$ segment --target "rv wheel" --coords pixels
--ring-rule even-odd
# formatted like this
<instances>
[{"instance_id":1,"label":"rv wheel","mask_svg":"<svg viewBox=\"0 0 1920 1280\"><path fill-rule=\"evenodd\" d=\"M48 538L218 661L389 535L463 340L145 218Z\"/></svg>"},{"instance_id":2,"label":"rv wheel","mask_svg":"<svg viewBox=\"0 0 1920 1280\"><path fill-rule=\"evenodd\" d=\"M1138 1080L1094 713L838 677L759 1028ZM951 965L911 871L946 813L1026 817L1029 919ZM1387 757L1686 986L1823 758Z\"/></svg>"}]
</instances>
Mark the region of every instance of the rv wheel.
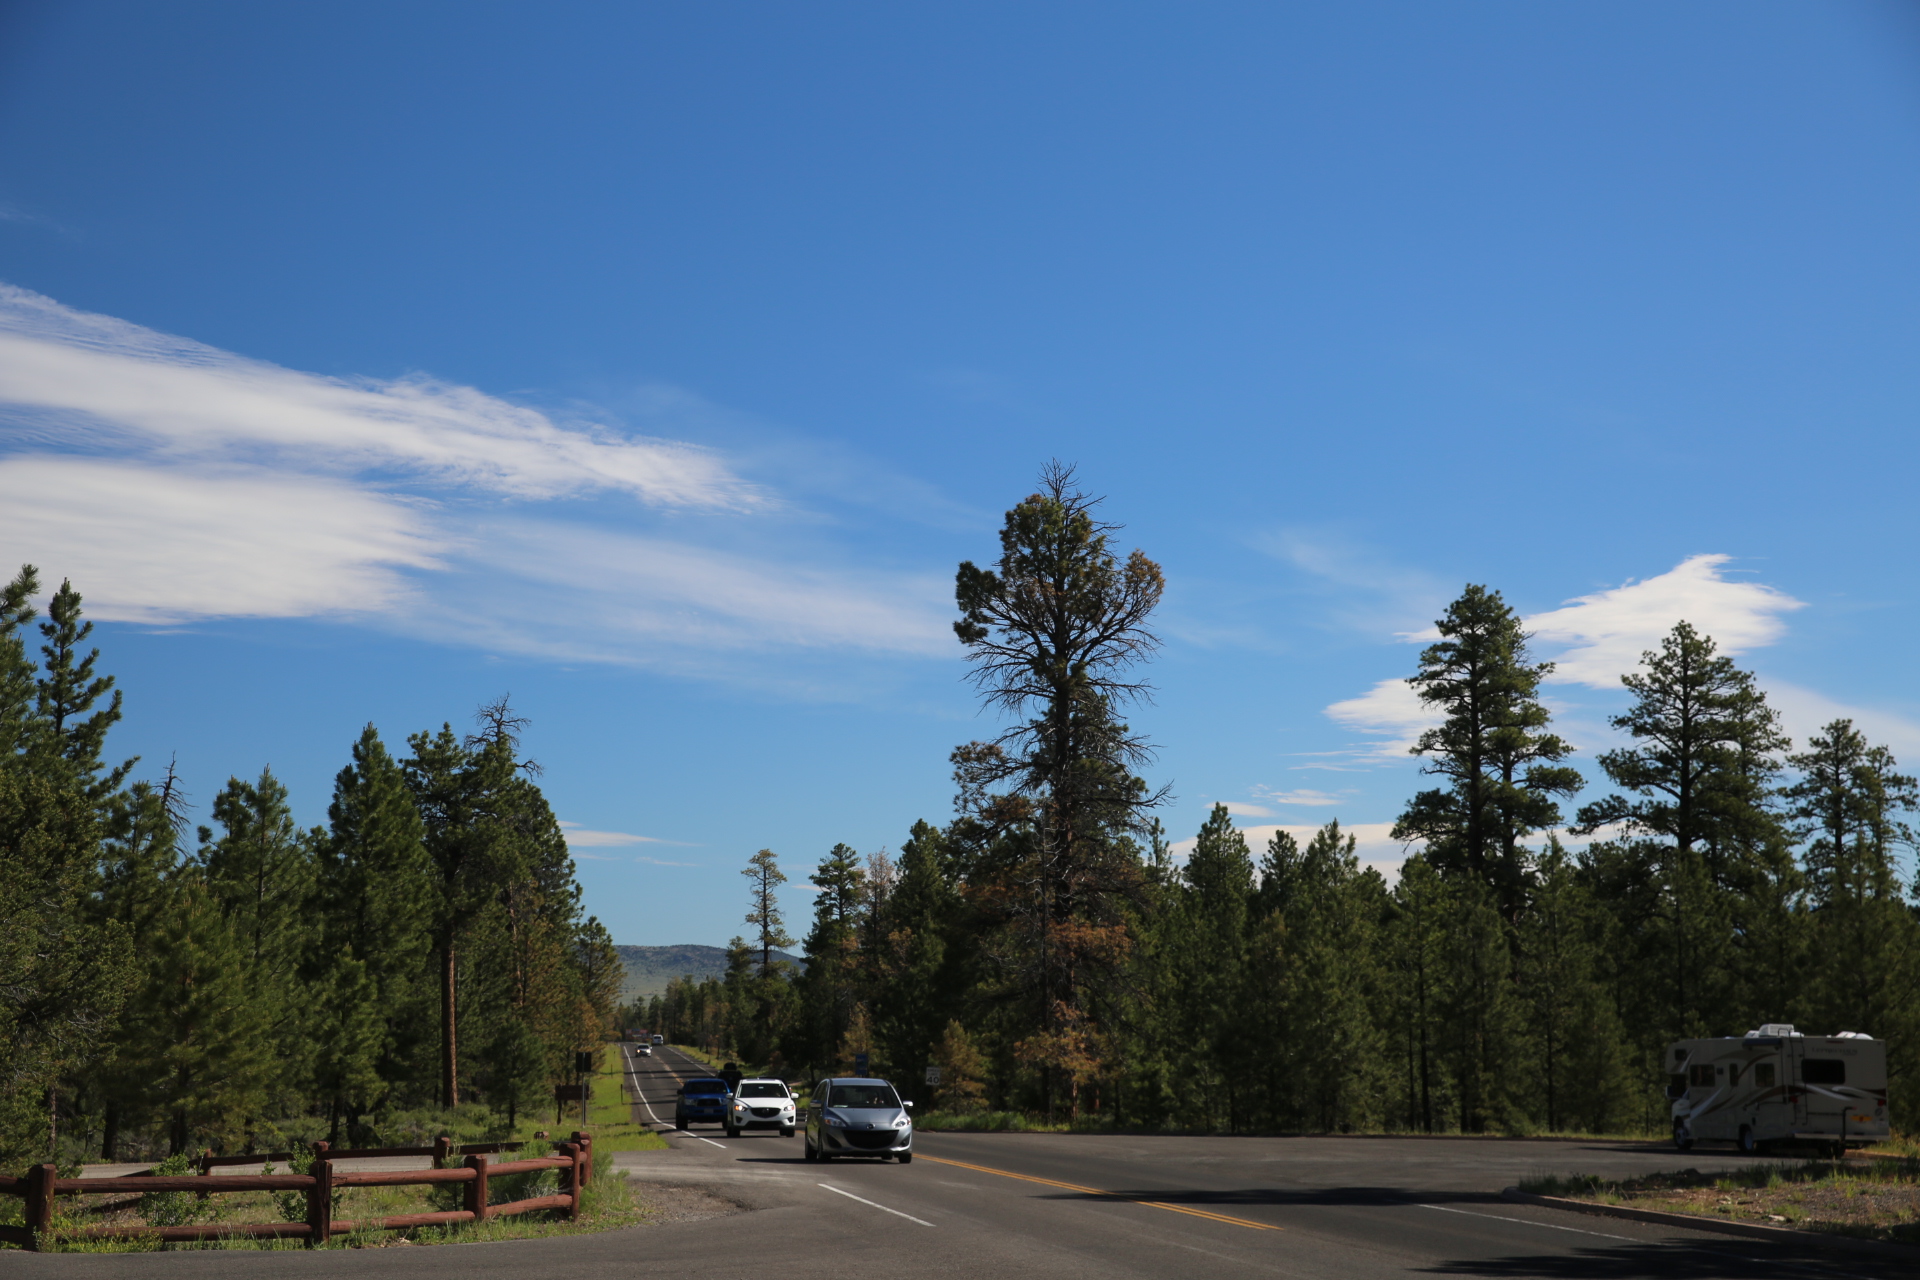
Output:
<instances>
[{"instance_id":1,"label":"rv wheel","mask_svg":"<svg viewBox=\"0 0 1920 1280\"><path fill-rule=\"evenodd\" d=\"M1683 1151L1692 1149L1695 1141L1687 1128L1684 1121L1676 1120L1673 1131L1673 1140L1676 1148Z\"/></svg>"},{"instance_id":2,"label":"rv wheel","mask_svg":"<svg viewBox=\"0 0 1920 1280\"><path fill-rule=\"evenodd\" d=\"M1743 1153L1752 1154L1758 1152L1759 1146L1753 1134L1751 1127L1744 1125L1740 1127L1738 1138L1738 1147Z\"/></svg>"}]
</instances>

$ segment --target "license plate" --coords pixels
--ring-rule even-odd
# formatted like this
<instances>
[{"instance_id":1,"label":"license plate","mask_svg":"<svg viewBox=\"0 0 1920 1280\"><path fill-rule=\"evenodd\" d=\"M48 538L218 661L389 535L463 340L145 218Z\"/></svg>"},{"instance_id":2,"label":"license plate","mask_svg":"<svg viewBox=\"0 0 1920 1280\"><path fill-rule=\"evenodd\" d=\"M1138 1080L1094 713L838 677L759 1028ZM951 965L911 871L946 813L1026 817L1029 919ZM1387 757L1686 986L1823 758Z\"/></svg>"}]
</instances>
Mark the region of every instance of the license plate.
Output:
<instances>
[{"instance_id":1,"label":"license plate","mask_svg":"<svg viewBox=\"0 0 1920 1280\"><path fill-rule=\"evenodd\" d=\"M1850 1117L1852 1123L1859 1124L1869 1124L1873 1123L1872 1118L1866 1115L1854 1115Z\"/></svg>"}]
</instances>

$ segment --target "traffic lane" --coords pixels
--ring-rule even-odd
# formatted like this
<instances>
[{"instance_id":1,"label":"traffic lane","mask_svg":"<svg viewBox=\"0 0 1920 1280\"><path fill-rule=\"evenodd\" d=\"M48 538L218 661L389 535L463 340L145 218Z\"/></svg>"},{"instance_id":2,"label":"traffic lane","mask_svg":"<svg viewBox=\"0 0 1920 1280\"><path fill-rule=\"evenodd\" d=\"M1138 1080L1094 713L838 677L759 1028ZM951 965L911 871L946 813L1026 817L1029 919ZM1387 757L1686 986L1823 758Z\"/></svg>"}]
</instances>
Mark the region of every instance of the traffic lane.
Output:
<instances>
[{"instance_id":1,"label":"traffic lane","mask_svg":"<svg viewBox=\"0 0 1920 1280\"><path fill-rule=\"evenodd\" d=\"M1084 1197L1215 1213L1281 1227L1304 1248L1309 1238L1353 1255L1341 1270L1358 1274L1383 1264L1393 1274L1491 1266L1489 1274L1701 1276L1895 1274L1897 1267L1862 1268L1858 1259L1805 1249L1791 1251L1729 1237L1506 1203L1496 1193L1460 1184L1497 1182L1511 1168L1494 1152L1479 1171L1422 1177L1403 1169L1372 1168L1375 1185L1314 1185L1311 1174L1297 1175L1296 1186L1283 1185L1270 1151L1242 1157L1230 1149L1239 1139L1153 1137L1120 1143L1061 1135L922 1134L915 1139L923 1164L953 1158L995 1173L974 1176L1018 1182L1024 1177L1090 1186L1108 1194ZM1070 1190L1033 1181L1029 1195L1071 1197ZM1320 1160L1318 1169L1349 1162Z\"/></svg>"},{"instance_id":2,"label":"traffic lane","mask_svg":"<svg viewBox=\"0 0 1920 1280\"><path fill-rule=\"evenodd\" d=\"M1272 1137L1083 1134L923 1133L919 1139L939 1144L943 1153L992 1164L994 1157L1014 1161L1016 1171L1063 1178L1076 1171L1098 1170L1103 1178L1202 1179L1223 1187L1285 1188L1304 1193L1346 1194L1350 1189L1365 1189L1370 1197L1387 1190L1422 1196L1497 1192L1528 1177L1580 1173L1617 1177L1690 1167L1708 1171L1751 1166L1757 1158L1729 1149L1682 1152L1648 1143L1397 1137Z\"/></svg>"}]
</instances>

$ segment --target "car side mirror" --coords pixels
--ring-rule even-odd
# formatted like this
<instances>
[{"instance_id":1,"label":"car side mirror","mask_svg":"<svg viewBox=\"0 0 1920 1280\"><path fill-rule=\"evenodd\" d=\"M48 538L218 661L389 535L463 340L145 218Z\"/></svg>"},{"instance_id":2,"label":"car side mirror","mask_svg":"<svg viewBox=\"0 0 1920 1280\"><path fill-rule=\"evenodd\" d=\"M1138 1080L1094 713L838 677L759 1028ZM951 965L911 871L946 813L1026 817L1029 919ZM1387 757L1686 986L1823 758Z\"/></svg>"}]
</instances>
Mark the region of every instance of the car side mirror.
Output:
<instances>
[{"instance_id":1,"label":"car side mirror","mask_svg":"<svg viewBox=\"0 0 1920 1280\"><path fill-rule=\"evenodd\" d=\"M910 1110L915 1106L914 1102L910 1100L907 1100L902 1103L905 1108Z\"/></svg>"}]
</instances>

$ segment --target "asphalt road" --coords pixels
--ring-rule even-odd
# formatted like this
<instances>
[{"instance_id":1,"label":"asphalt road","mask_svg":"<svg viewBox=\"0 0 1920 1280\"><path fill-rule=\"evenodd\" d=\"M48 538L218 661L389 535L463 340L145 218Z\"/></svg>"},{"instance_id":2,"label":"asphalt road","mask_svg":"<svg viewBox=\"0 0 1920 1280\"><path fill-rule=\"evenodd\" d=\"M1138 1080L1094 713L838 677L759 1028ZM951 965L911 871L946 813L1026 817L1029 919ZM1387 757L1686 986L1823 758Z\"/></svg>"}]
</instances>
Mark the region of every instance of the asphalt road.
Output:
<instances>
[{"instance_id":1,"label":"asphalt road","mask_svg":"<svg viewBox=\"0 0 1920 1280\"><path fill-rule=\"evenodd\" d=\"M1548 1171L1615 1174L1688 1165L1704 1169L1747 1162L1732 1150L1679 1152L1629 1144L1452 1139L1158 1137L1003 1134L921 1134L912 1166L866 1160L805 1164L800 1140L761 1130L730 1140L704 1129L669 1135L672 1150L621 1154L615 1162L637 1180L703 1188L749 1210L717 1218L561 1239L452 1247L304 1253L179 1253L133 1257L6 1254L0 1271L25 1276L191 1275L449 1278L479 1269L537 1267L544 1277L667 1276L692 1280L895 1280L899 1277L1173 1280L1279 1276L1358 1280L1423 1276L1538 1277L1553 1280L1814 1280L1911 1275L1910 1264L1779 1248L1761 1242L1507 1204L1498 1192L1527 1174ZM632 1060L639 1116L669 1128L677 1081L705 1069L672 1050Z\"/></svg>"}]
</instances>

